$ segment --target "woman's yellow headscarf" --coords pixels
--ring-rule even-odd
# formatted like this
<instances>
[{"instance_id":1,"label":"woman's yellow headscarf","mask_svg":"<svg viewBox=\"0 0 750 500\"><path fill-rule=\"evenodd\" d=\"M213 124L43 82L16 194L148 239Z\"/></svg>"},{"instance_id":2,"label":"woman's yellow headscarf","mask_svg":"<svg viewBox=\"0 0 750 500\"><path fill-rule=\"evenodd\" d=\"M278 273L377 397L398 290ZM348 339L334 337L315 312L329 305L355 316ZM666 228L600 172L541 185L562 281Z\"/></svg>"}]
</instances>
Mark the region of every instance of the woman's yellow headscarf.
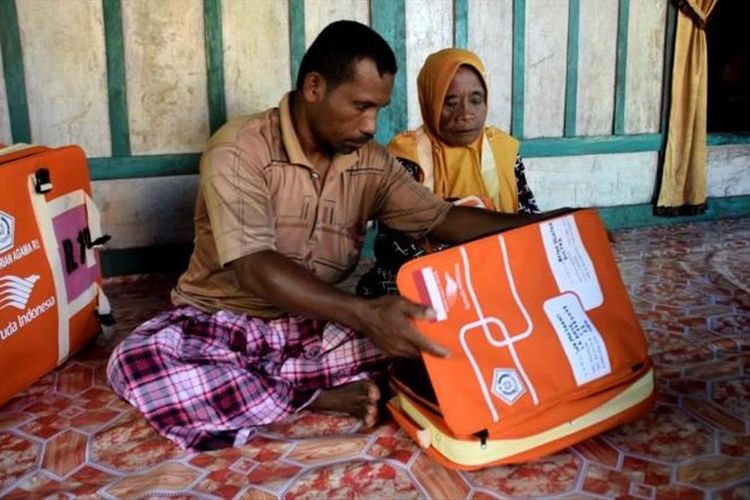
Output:
<instances>
[{"instance_id":1,"label":"woman's yellow headscarf","mask_svg":"<svg viewBox=\"0 0 750 500\"><path fill-rule=\"evenodd\" d=\"M440 138L440 117L446 93L459 67L466 65L476 70L487 93L487 84L484 66L478 57L469 50L450 48L430 54L419 73L417 81L420 108L423 120L423 129L432 144L434 192L444 198L462 198L473 194L493 198L497 209L507 212L515 212L517 208L517 193L513 169L518 149L518 141L496 128L487 128L474 143L464 146L450 146ZM496 162L501 191L495 196L490 196L485 187L481 173L482 140L489 139ZM419 160L413 132L406 132L395 137L388 147L389 151L396 156L405 158L419 164Z\"/></svg>"}]
</instances>

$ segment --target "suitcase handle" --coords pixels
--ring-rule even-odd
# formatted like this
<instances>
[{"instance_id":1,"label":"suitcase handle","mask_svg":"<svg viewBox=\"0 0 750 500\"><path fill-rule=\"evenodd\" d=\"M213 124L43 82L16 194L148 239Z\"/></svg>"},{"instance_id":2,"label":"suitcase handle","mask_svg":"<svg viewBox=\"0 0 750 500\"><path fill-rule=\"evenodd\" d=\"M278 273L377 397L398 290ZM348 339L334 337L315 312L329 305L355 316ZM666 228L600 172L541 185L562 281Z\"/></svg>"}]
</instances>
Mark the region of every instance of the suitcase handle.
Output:
<instances>
[{"instance_id":1,"label":"suitcase handle","mask_svg":"<svg viewBox=\"0 0 750 500\"><path fill-rule=\"evenodd\" d=\"M44 194L48 193L52 191L53 185L50 176L49 170L45 168L41 168L35 171L34 178L34 186L36 193L40 194Z\"/></svg>"}]
</instances>

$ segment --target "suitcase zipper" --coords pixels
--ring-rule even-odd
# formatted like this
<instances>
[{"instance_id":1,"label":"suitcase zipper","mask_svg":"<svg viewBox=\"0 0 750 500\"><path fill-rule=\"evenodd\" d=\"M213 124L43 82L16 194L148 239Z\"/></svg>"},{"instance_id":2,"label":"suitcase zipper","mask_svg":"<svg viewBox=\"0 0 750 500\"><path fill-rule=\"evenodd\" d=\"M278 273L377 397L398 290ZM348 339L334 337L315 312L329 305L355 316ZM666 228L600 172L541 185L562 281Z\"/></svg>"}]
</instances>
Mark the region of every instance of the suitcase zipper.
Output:
<instances>
[{"instance_id":1,"label":"suitcase zipper","mask_svg":"<svg viewBox=\"0 0 750 500\"><path fill-rule=\"evenodd\" d=\"M488 429L484 429L474 434L478 439L479 437L481 449L484 450L487 448L487 442L489 435Z\"/></svg>"}]
</instances>

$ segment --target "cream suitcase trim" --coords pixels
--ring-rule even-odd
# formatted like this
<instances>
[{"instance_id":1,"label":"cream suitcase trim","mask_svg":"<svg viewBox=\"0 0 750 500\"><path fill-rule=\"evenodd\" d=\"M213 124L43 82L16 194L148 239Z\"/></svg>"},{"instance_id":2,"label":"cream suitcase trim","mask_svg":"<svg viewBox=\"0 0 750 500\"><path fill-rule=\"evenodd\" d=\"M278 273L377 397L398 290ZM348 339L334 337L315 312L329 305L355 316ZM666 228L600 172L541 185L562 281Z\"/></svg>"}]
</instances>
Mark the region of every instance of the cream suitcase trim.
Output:
<instances>
[{"instance_id":1,"label":"cream suitcase trim","mask_svg":"<svg viewBox=\"0 0 750 500\"><path fill-rule=\"evenodd\" d=\"M537 434L518 439L506 439L488 440L482 445L479 440L469 441L455 438L442 432L411 403L408 398L399 393L391 401L423 429L418 431L420 444L424 448L431 446L448 459L462 466L480 466L510 457L560 439L595 425L645 401L652 395L654 388L654 376L652 368L628 388L601 406L571 421Z\"/></svg>"}]
</instances>

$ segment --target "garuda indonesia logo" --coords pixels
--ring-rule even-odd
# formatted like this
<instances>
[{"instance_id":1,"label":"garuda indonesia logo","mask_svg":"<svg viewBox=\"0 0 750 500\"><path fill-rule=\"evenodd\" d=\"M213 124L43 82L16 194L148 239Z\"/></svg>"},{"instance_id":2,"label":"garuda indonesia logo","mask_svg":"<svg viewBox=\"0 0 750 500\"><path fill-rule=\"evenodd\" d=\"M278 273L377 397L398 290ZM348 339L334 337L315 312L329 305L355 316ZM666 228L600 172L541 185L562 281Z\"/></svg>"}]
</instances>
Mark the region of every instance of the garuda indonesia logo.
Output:
<instances>
[{"instance_id":1,"label":"garuda indonesia logo","mask_svg":"<svg viewBox=\"0 0 750 500\"><path fill-rule=\"evenodd\" d=\"M12 248L14 241L14 218L10 215L4 212L0 211L0 253Z\"/></svg>"},{"instance_id":2,"label":"garuda indonesia logo","mask_svg":"<svg viewBox=\"0 0 750 500\"><path fill-rule=\"evenodd\" d=\"M21 310L26 308L34 286L41 276L37 275L30 275L24 278L8 275L0 278L0 310L11 307Z\"/></svg>"}]
</instances>

